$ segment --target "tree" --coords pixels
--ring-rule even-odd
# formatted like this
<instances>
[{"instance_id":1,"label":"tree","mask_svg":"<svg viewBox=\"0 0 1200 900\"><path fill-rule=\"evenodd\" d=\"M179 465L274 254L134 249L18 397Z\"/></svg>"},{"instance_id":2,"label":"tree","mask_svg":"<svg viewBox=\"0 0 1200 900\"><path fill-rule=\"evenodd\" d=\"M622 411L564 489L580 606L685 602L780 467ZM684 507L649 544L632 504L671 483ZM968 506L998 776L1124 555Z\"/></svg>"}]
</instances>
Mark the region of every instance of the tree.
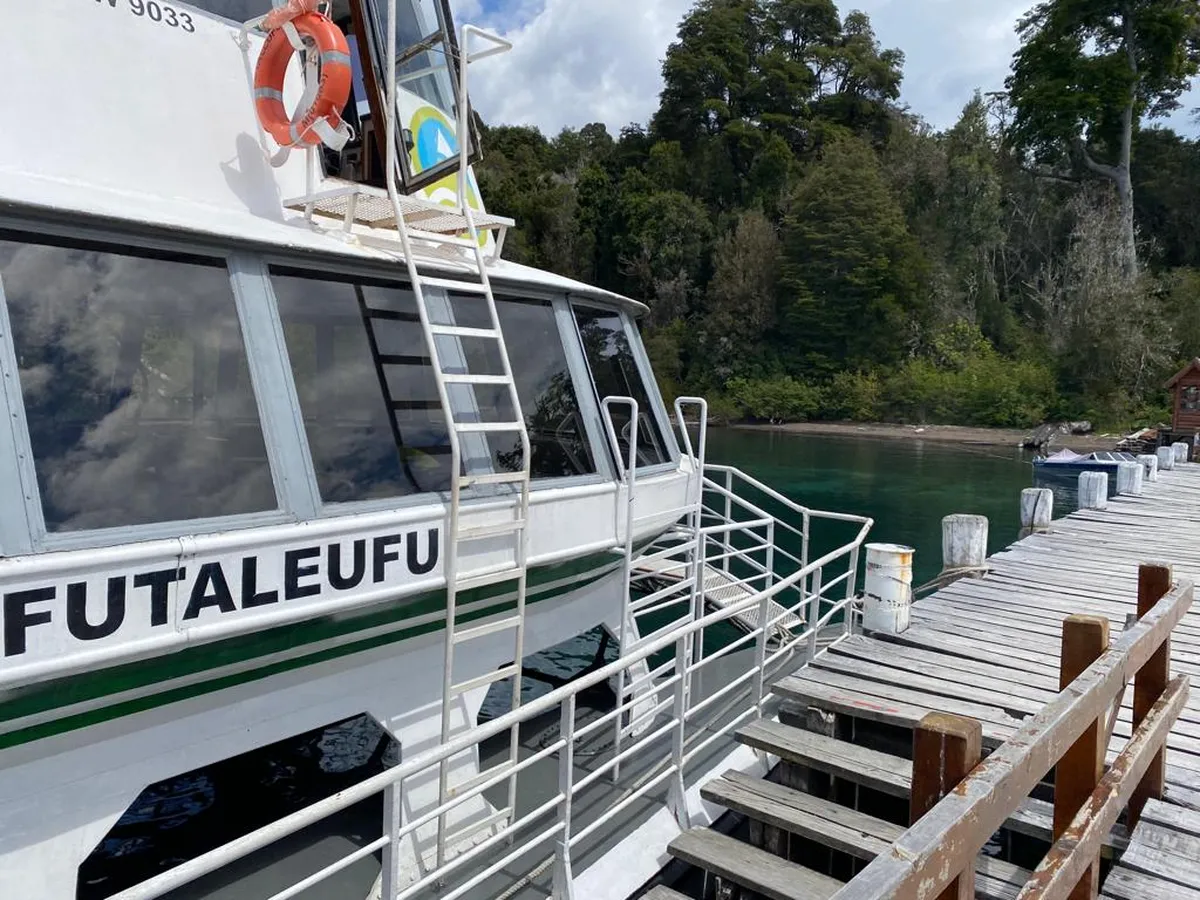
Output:
<instances>
[{"instance_id":1,"label":"tree","mask_svg":"<svg viewBox=\"0 0 1200 900\"><path fill-rule=\"evenodd\" d=\"M1200 65L1200 10L1194 0L1043 0L1017 26L1023 42L1007 84L1015 111L1011 132L1016 148L1029 152L1038 163L1055 166L1069 160L1074 171L1105 179L1115 187L1120 203L1122 238L1120 248L1122 269L1127 279L1136 279L1138 271L1133 180L1131 174L1134 136L1143 119L1160 117L1179 107L1179 100Z\"/></svg>"},{"instance_id":2,"label":"tree","mask_svg":"<svg viewBox=\"0 0 1200 900\"><path fill-rule=\"evenodd\" d=\"M762 212L749 211L740 215L733 230L720 238L713 255L713 274L707 289L705 314L700 326L701 350L719 385L753 365L755 354L749 348L761 347L775 319L777 272L780 244L775 228Z\"/></svg>"},{"instance_id":3,"label":"tree","mask_svg":"<svg viewBox=\"0 0 1200 900\"><path fill-rule=\"evenodd\" d=\"M849 138L827 145L822 158L795 187L784 226L780 307L783 318L783 335L794 356L794 364L804 363L818 373L831 374L841 368L872 368L900 359L920 315L922 261L920 251L907 228L904 215L883 177L877 157L861 139Z\"/></svg>"}]
</instances>

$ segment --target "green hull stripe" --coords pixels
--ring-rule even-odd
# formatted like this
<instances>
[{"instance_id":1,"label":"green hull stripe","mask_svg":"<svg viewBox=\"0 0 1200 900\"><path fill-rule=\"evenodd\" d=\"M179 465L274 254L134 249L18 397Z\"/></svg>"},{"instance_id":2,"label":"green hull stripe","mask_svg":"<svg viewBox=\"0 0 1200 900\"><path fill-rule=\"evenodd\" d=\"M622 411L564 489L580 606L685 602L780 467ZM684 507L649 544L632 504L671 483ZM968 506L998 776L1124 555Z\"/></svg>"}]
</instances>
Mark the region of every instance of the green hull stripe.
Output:
<instances>
[{"instance_id":1,"label":"green hull stripe","mask_svg":"<svg viewBox=\"0 0 1200 900\"><path fill-rule=\"evenodd\" d=\"M444 611L445 591L436 591L408 598L396 605L357 614L330 616L180 651L174 654L14 690L0 704L0 723L151 686L369 630ZM175 688L1 735L0 749L272 675L424 635L444 628L444 617L433 621L380 635L192 685ZM611 553L598 553L560 564L529 570L527 603L539 603L587 586L607 574L616 564ZM466 607L513 594L510 582L460 593L459 602ZM462 616L462 621L470 621L515 608L515 600L489 605ZM567 585L547 587L570 578Z\"/></svg>"},{"instance_id":2,"label":"green hull stripe","mask_svg":"<svg viewBox=\"0 0 1200 900\"><path fill-rule=\"evenodd\" d=\"M264 666L259 668L165 691L0 735L0 750L42 739L254 681L403 641L443 629L444 621L440 620L411 628L403 629L357 642ZM530 597L527 602L543 602L590 585L604 578L609 572L605 571L570 584L560 589L535 598ZM461 617L466 622L515 609L516 601L501 603Z\"/></svg>"}]
</instances>

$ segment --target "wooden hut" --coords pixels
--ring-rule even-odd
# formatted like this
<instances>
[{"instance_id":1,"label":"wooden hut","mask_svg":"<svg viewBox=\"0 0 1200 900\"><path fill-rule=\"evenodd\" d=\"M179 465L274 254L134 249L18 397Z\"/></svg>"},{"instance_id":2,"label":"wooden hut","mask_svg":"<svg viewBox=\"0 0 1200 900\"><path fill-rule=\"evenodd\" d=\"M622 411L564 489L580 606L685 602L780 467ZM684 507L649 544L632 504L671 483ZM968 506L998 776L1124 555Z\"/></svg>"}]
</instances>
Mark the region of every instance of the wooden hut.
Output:
<instances>
[{"instance_id":1,"label":"wooden hut","mask_svg":"<svg viewBox=\"0 0 1200 900\"><path fill-rule=\"evenodd\" d=\"M1200 431L1200 358L1195 358L1167 382L1166 388L1173 392L1174 406L1172 433L1176 440L1187 438L1190 442Z\"/></svg>"}]
</instances>

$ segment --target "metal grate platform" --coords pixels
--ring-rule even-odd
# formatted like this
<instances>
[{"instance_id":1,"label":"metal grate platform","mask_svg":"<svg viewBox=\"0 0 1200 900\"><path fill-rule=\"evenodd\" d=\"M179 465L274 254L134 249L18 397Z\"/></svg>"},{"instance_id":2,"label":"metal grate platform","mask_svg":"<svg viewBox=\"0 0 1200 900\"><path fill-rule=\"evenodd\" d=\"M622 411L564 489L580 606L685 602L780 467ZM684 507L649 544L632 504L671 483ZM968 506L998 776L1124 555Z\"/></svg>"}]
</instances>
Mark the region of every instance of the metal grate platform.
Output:
<instances>
[{"instance_id":1,"label":"metal grate platform","mask_svg":"<svg viewBox=\"0 0 1200 900\"><path fill-rule=\"evenodd\" d=\"M359 224L375 228L390 228L396 225L393 206L386 191L368 186L334 179L326 179L326 188L308 196L285 199L284 206L289 209L306 212L311 208L312 213L341 220L348 224ZM452 207L409 196L400 196L400 207L406 223L425 232L447 235L454 235L468 230L467 218ZM514 220L481 212L472 212L476 227L481 230L503 230L515 224Z\"/></svg>"}]
</instances>

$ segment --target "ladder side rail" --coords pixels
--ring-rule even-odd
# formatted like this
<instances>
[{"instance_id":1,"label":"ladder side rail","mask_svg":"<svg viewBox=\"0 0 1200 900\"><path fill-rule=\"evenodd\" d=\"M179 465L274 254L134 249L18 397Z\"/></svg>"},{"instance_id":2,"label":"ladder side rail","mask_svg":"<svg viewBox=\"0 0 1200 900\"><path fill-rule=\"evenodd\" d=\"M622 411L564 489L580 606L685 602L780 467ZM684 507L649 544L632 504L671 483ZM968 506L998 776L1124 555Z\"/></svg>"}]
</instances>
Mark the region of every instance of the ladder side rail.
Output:
<instances>
[{"instance_id":1,"label":"ladder side rail","mask_svg":"<svg viewBox=\"0 0 1200 900\"><path fill-rule=\"evenodd\" d=\"M449 708L453 685L454 656L453 623L456 617L458 565L456 540L460 505L462 453L447 385L443 376L414 251L406 225L396 177L399 163L395 138L397 121L397 72L393 61L396 53L397 0L388 0L387 53L386 170L385 174L387 191L394 212L396 225L407 267L420 321L429 351L438 394L447 422L447 437L451 450L450 500L445 527L446 631L443 666L441 742L445 744L449 738ZM437 820L437 868L441 868L445 861L447 820L444 814ZM439 762L439 805L444 805L448 794L450 758L446 757ZM396 852L395 844L391 844L388 852Z\"/></svg>"},{"instance_id":2,"label":"ladder side rail","mask_svg":"<svg viewBox=\"0 0 1200 900\"><path fill-rule=\"evenodd\" d=\"M515 639L515 661L516 673L513 677L512 710L519 708L525 635L528 572L529 518L532 471L532 450L530 438L509 355L473 210L467 198L467 177L470 149L468 75L471 61L510 50L512 45L494 35L470 25L464 25L460 47L459 135L460 166L458 176L458 202L466 223L478 274L497 341L504 374L508 381L509 393L522 451L522 475L520 489L518 519L527 524L519 532L516 559L518 570L517 624ZM494 49L471 56L469 41L474 35L495 43ZM510 765L515 764L519 756L519 725L515 724L510 733ZM508 805L510 810L516 810L517 777L515 772L509 782Z\"/></svg>"}]
</instances>

